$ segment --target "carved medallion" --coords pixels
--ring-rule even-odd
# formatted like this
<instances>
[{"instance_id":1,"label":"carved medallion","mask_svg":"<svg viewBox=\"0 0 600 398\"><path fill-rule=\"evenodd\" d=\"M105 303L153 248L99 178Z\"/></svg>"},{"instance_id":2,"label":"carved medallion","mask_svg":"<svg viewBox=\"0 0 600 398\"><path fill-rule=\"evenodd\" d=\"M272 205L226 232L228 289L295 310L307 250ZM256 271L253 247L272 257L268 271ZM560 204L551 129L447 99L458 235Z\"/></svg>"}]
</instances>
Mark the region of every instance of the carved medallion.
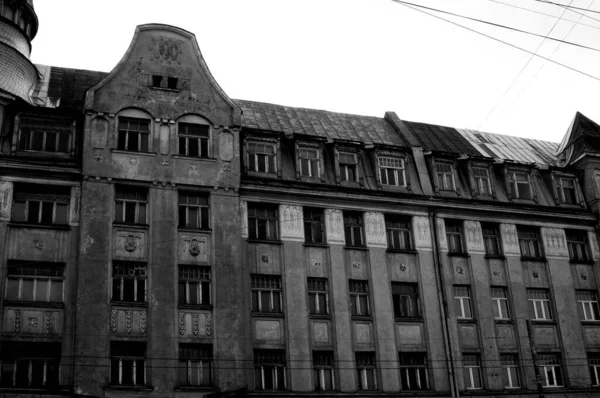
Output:
<instances>
[{"instance_id":1,"label":"carved medallion","mask_svg":"<svg viewBox=\"0 0 600 398\"><path fill-rule=\"evenodd\" d=\"M137 245L136 241L135 236L130 234L130 235L127 236L125 240L124 247L126 251L131 253L137 249Z\"/></svg>"},{"instance_id":2,"label":"carved medallion","mask_svg":"<svg viewBox=\"0 0 600 398\"><path fill-rule=\"evenodd\" d=\"M33 241L35 249L40 250L40 251L43 250L43 242L40 240L35 240Z\"/></svg>"},{"instance_id":3,"label":"carved medallion","mask_svg":"<svg viewBox=\"0 0 600 398\"><path fill-rule=\"evenodd\" d=\"M182 41L170 38L166 38L162 35L158 37L151 37L151 44L147 47L151 50L155 60L169 64L175 63L180 64L178 60L179 57L182 52L181 45Z\"/></svg>"},{"instance_id":4,"label":"carved medallion","mask_svg":"<svg viewBox=\"0 0 600 398\"><path fill-rule=\"evenodd\" d=\"M200 245L198 240L196 239L192 239L190 242L189 248L189 252L193 257L197 257L200 253Z\"/></svg>"}]
</instances>

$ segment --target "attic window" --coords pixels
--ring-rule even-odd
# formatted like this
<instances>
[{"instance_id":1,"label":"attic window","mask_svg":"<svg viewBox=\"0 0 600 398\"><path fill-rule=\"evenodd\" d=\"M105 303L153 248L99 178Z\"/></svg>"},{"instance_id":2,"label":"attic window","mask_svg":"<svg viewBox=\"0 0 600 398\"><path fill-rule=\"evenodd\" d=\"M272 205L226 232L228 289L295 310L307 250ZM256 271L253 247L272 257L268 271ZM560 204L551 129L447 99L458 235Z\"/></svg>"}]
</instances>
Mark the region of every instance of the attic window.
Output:
<instances>
[{"instance_id":1,"label":"attic window","mask_svg":"<svg viewBox=\"0 0 600 398\"><path fill-rule=\"evenodd\" d=\"M167 88L172 89L177 89L178 78L174 77L168 77L167 80Z\"/></svg>"},{"instance_id":2,"label":"attic window","mask_svg":"<svg viewBox=\"0 0 600 398\"><path fill-rule=\"evenodd\" d=\"M153 75L152 78L152 87L158 87L160 88L162 83L163 77L164 76L157 75Z\"/></svg>"}]
</instances>

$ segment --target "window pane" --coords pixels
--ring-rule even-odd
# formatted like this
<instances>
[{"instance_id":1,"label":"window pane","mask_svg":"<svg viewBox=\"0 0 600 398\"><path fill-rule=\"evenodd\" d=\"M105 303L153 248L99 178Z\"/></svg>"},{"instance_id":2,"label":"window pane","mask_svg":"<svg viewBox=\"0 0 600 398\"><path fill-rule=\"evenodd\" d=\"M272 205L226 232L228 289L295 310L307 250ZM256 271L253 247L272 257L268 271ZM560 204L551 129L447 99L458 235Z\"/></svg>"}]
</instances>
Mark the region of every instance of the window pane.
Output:
<instances>
[{"instance_id":1,"label":"window pane","mask_svg":"<svg viewBox=\"0 0 600 398\"><path fill-rule=\"evenodd\" d=\"M28 201L28 215L27 222L32 223L39 223L40 202L36 201Z\"/></svg>"},{"instance_id":2,"label":"window pane","mask_svg":"<svg viewBox=\"0 0 600 398\"><path fill-rule=\"evenodd\" d=\"M63 203L56 203L55 212L55 219L54 223L57 224L67 224L68 220L68 205Z\"/></svg>"},{"instance_id":3,"label":"window pane","mask_svg":"<svg viewBox=\"0 0 600 398\"><path fill-rule=\"evenodd\" d=\"M68 152L69 150L68 146L69 138L69 134L66 134L62 133L64 134L59 134L58 151L59 152Z\"/></svg>"},{"instance_id":4,"label":"window pane","mask_svg":"<svg viewBox=\"0 0 600 398\"><path fill-rule=\"evenodd\" d=\"M125 202L125 220L123 220L127 223L135 223L136 206L136 202Z\"/></svg>"},{"instance_id":5,"label":"window pane","mask_svg":"<svg viewBox=\"0 0 600 398\"><path fill-rule=\"evenodd\" d=\"M23 286L22 291L21 300L24 301L33 301L34 299L34 280L32 279L23 279L22 286Z\"/></svg>"},{"instance_id":6,"label":"window pane","mask_svg":"<svg viewBox=\"0 0 600 398\"><path fill-rule=\"evenodd\" d=\"M144 203L139 203L138 206L138 218L137 223L140 224L146 224L146 204Z\"/></svg>"},{"instance_id":7,"label":"window pane","mask_svg":"<svg viewBox=\"0 0 600 398\"><path fill-rule=\"evenodd\" d=\"M35 286L35 300L37 301L41 301L45 302L49 300L47 298L48 286L48 280L46 279L37 279Z\"/></svg>"}]
</instances>

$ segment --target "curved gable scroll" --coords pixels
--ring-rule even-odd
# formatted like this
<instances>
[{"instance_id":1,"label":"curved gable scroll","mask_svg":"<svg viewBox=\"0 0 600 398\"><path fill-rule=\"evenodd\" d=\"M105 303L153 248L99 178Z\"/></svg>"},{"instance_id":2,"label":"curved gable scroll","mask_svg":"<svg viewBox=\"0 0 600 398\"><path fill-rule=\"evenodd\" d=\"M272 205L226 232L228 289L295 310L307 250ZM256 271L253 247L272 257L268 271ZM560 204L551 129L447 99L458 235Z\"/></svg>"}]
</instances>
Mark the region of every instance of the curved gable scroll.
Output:
<instances>
[{"instance_id":1,"label":"curved gable scroll","mask_svg":"<svg viewBox=\"0 0 600 398\"><path fill-rule=\"evenodd\" d=\"M138 26L128 49L121 60L107 76L86 93L85 108L94 112L115 113L120 109L133 107L145 109L156 118L173 121L183 114L204 114L214 125L239 126L241 121L241 109L225 93L212 76L202 56L195 37L192 33L176 27L160 24L148 24Z\"/></svg>"}]
</instances>

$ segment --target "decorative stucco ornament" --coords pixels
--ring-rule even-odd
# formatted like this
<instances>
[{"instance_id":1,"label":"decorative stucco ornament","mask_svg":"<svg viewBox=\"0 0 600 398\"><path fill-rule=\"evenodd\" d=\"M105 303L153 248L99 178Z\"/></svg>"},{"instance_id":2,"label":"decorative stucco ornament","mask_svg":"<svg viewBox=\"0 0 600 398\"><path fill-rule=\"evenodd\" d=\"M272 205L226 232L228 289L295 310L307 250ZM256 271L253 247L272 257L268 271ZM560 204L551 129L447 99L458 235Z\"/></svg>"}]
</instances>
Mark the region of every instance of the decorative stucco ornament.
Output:
<instances>
[{"instance_id":1,"label":"decorative stucco ornament","mask_svg":"<svg viewBox=\"0 0 600 398\"><path fill-rule=\"evenodd\" d=\"M126 237L124 247L126 251L130 253L136 250L137 246L135 236L130 234Z\"/></svg>"},{"instance_id":2,"label":"decorative stucco ornament","mask_svg":"<svg viewBox=\"0 0 600 398\"><path fill-rule=\"evenodd\" d=\"M200 253L200 247L199 242L197 239L193 239L190 241L189 248L189 252L193 257L197 257Z\"/></svg>"}]
</instances>

